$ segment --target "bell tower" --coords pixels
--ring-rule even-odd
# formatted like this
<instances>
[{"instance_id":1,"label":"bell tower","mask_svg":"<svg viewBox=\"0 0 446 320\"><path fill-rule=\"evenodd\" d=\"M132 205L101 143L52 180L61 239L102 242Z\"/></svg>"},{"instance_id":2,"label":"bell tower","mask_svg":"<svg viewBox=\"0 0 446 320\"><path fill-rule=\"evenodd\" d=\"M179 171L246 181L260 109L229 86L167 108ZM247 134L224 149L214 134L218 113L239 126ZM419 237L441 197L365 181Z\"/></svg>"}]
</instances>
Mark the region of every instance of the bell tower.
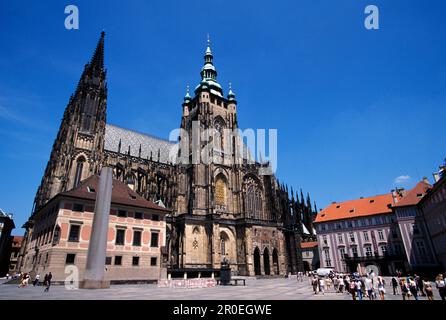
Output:
<instances>
[{"instance_id":1,"label":"bell tower","mask_svg":"<svg viewBox=\"0 0 446 320\"><path fill-rule=\"evenodd\" d=\"M106 117L107 92L106 73L104 66L104 44L105 32L102 32L91 60L86 64L74 94L70 98L64 113L58 133L52 148L51 154L35 198L33 212L59 193L68 190L76 186L84 179L98 172L101 166L103 154Z\"/></svg>"}]
</instances>

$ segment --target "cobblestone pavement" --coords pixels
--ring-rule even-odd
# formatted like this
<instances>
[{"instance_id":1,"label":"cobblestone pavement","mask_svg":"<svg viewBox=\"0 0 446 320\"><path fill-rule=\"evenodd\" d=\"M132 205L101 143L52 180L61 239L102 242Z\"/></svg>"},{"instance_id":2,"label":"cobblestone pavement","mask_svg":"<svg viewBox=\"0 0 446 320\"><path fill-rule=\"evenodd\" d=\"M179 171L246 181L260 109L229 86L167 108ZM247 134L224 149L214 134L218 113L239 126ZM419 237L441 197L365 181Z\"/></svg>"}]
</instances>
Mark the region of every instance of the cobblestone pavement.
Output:
<instances>
[{"instance_id":1,"label":"cobblestone pavement","mask_svg":"<svg viewBox=\"0 0 446 320\"><path fill-rule=\"evenodd\" d=\"M121 299L136 300L140 299L149 300L259 300L351 300L351 295L338 293L329 292L324 295L320 294L314 295L309 280L305 278L304 282L298 282L294 279L248 279L245 286L219 286L211 288L183 289L185 288L158 288L155 284L125 285L113 285L110 289L90 290L83 289L75 290L69 290L62 286L52 286L49 293L43 292L44 288L42 286L34 287L32 285L25 288L18 288L17 285L5 284L0 284L0 300L13 300L17 299L32 300L40 299L89 300L98 300ZM393 295L391 286L387 286L386 300L402 300L401 295ZM439 299L438 291L434 288L435 301ZM420 300L426 300L426 297L420 297ZM390 279L386 279L386 283L390 283Z\"/></svg>"}]
</instances>

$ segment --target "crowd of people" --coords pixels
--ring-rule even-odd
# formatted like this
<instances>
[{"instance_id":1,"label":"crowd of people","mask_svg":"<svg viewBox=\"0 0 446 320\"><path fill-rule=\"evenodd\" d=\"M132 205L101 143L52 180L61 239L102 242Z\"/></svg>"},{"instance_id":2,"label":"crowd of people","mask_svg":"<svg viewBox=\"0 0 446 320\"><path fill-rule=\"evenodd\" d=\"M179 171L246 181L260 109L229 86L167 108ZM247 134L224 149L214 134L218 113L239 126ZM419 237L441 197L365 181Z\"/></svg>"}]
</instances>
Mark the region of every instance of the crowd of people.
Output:
<instances>
[{"instance_id":1,"label":"crowd of people","mask_svg":"<svg viewBox=\"0 0 446 320\"><path fill-rule=\"evenodd\" d=\"M30 279L30 274L28 273L24 273L19 275L20 278L19 283L19 288L23 288L28 287ZM49 292L49 290L51 285L52 275L50 271L48 274L45 274L43 285L45 287L44 292ZM32 283L34 287L36 286L40 286L40 275L36 274Z\"/></svg>"},{"instance_id":2,"label":"crowd of people","mask_svg":"<svg viewBox=\"0 0 446 320\"><path fill-rule=\"evenodd\" d=\"M419 300L420 295L430 300L434 300L434 287L438 292L441 300L446 300L446 274L439 274L433 282L416 274L412 276L404 276L400 273L392 277L389 285L382 276L377 276L372 272L369 274L350 273L352 274L338 273L333 271L326 276L321 276L314 272L307 273L312 289L314 294L320 294L325 295L326 292L349 294L353 300L361 300L365 299L374 300L385 300L386 296L386 287L391 287L394 295L401 295L403 300ZM297 280L301 281L302 276L297 275Z\"/></svg>"}]
</instances>

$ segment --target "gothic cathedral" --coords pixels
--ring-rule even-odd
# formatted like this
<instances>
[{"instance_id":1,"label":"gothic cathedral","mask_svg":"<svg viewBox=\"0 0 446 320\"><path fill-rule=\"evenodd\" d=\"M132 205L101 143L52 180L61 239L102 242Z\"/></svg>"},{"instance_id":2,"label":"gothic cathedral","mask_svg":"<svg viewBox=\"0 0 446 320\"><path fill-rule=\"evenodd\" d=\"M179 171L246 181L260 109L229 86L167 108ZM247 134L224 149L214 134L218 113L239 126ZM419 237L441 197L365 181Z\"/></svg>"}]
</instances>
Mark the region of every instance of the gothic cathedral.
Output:
<instances>
[{"instance_id":1,"label":"gothic cathedral","mask_svg":"<svg viewBox=\"0 0 446 320\"><path fill-rule=\"evenodd\" d=\"M206 270L219 268L223 259L227 260L236 275L282 275L289 272L303 271L303 264L300 252L300 242L314 235L312 225L314 213L309 196L305 202L302 195L295 200L293 191L279 183L273 174L263 174L264 163L244 161L240 162L180 163L172 160L172 156L181 153L177 143L172 142L110 124L106 120L107 98L106 71L104 65L104 33L102 33L92 58L85 66L78 85L67 106L40 185L35 198L33 213L57 194L74 188L83 180L99 172L102 166L112 166L115 179L119 179L145 198L171 209L172 213L168 217L167 239L163 257L166 267L171 270ZM211 48L208 41L201 73L201 81L195 89L193 98L187 91L182 107L181 128L191 136L195 123L202 130L213 128L217 133L227 129L238 129L237 102L231 88L226 97L218 81ZM212 151L217 156L234 158L233 148ZM221 133L222 145L232 143Z\"/></svg>"}]
</instances>

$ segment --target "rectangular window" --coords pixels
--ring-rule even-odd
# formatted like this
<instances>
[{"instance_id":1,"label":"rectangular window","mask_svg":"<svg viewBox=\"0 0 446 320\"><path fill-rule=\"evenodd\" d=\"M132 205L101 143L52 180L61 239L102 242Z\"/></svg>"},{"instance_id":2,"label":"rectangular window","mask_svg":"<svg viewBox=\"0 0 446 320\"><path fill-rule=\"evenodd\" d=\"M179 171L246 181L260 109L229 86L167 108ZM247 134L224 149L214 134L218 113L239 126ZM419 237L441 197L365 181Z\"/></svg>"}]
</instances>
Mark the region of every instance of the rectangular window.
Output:
<instances>
[{"instance_id":1,"label":"rectangular window","mask_svg":"<svg viewBox=\"0 0 446 320\"><path fill-rule=\"evenodd\" d=\"M73 242L78 242L79 240L80 228L81 226L76 224L72 224L70 228L69 236L68 241Z\"/></svg>"},{"instance_id":2,"label":"rectangular window","mask_svg":"<svg viewBox=\"0 0 446 320\"><path fill-rule=\"evenodd\" d=\"M350 241L353 243L355 243L355 237L353 232L352 231L349 235L350 237Z\"/></svg>"},{"instance_id":3,"label":"rectangular window","mask_svg":"<svg viewBox=\"0 0 446 320\"><path fill-rule=\"evenodd\" d=\"M354 258L358 257L357 247L355 246L354 246L351 248L353 257L356 257Z\"/></svg>"},{"instance_id":4,"label":"rectangular window","mask_svg":"<svg viewBox=\"0 0 446 320\"><path fill-rule=\"evenodd\" d=\"M342 234L338 234L338 242L341 244L343 244L343 238Z\"/></svg>"},{"instance_id":5,"label":"rectangular window","mask_svg":"<svg viewBox=\"0 0 446 320\"><path fill-rule=\"evenodd\" d=\"M84 207L83 204L80 204L76 203L74 204L73 205L73 211L79 212L83 212L84 211Z\"/></svg>"},{"instance_id":6,"label":"rectangular window","mask_svg":"<svg viewBox=\"0 0 446 320\"><path fill-rule=\"evenodd\" d=\"M143 219L143 213L141 212L135 212L134 218L137 219Z\"/></svg>"},{"instance_id":7,"label":"rectangular window","mask_svg":"<svg viewBox=\"0 0 446 320\"><path fill-rule=\"evenodd\" d=\"M329 267L331 267L331 261L329 251L330 250L326 249L324 250L325 258L326 266Z\"/></svg>"},{"instance_id":8,"label":"rectangular window","mask_svg":"<svg viewBox=\"0 0 446 320\"><path fill-rule=\"evenodd\" d=\"M106 257L105 260L105 265L111 265L112 261L112 257Z\"/></svg>"},{"instance_id":9,"label":"rectangular window","mask_svg":"<svg viewBox=\"0 0 446 320\"><path fill-rule=\"evenodd\" d=\"M395 228L394 230L393 228L392 232L392 236L394 239L398 238L398 234Z\"/></svg>"},{"instance_id":10,"label":"rectangular window","mask_svg":"<svg viewBox=\"0 0 446 320\"><path fill-rule=\"evenodd\" d=\"M366 246L365 248L365 252L367 257L371 257L372 255L372 250L371 246Z\"/></svg>"},{"instance_id":11,"label":"rectangular window","mask_svg":"<svg viewBox=\"0 0 446 320\"><path fill-rule=\"evenodd\" d=\"M151 247L158 247L159 233L157 232L152 232L151 235Z\"/></svg>"},{"instance_id":12,"label":"rectangular window","mask_svg":"<svg viewBox=\"0 0 446 320\"><path fill-rule=\"evenodd\" d=\"M363 233L365 242L366 241L369 241L369 235L368 231L364 231Z\"/></svg>"},{"instance_id":13,"label":"rectangular window","mask_svg":"<svg viewBox=\"0 0 446 320\"><path fill-rule=\"evenodd\" d=\"M118 212L117 216L120 217L127 217L127 212L124 210L118 210Z\"/></svg>"},{"instance_id":14,"label":"rectangular window","mask_svg":"<svg viewBox=\"0 0 446 320\"><path fill-rule=\"evenodd\" d=\"M67 254L66 257L66 264L74 264L75 260L75 254Z\"/></svg>"},{"instance_id":15,"label":"rectangular window","mask_svg":"<svg viewBox=\"0 0 446 320\"><path fill-rule=\"evenodd\" d=\"M415 224L412 225L413 233L415 235L421 234L420 233L418 226Z\"/></svg>"},{"instance_id":16,"label":"rectangular window","mask_svg":"<svg viewBox=\"0 0 446 320\"><path fill-rule=\"evenodd\" d=\"M378 236L379 240L384 241L384 235L383 230L378 230Z\"/></svg>"},{"instance_id":17,"label":"rectangular window","mask_svg":"<svg viewBox=\"0 0 446 320\"><path fill-rule=\"evenodd\" d=\"M323 238L323 243L326 244L327 244L327 236L324 235Z\"/></svg>"},{"instance_id":18,"label":"rectangular window","mask_svg":"<svg viewBox=\"0 0 446 320\"><path fill-rule=\"evenodd\" d=\"M426 251L425 246L423 241L417 241L416 244L417 250L419 255L422 256L426 256Z\"/></svg>"},{"instance_id":19,"label":"rectangular window","mask_svg":"<svg viewBox=\"0 0 446 320\"><path fill-rule=\"evenodd\" d=\"M141 231L134 231L133 236L133 246L140 246L141 244Z\"/></svg>"},{"instance_id":20,"label":"rectangular window","mask_svg":"<svg viewBox=\"0 0 446 320\"><path fill-rule=\"evenodd\" d=\"M381 245L381 247L380 245L381 253L384 257L387 253L387 246L385 245Z\"/></svg>"},{"instance_id":21,"label":"rectangular window","mask_svg":"<svg viewBox=\"0 0 446 320\"><path fill-rule=\"evenodd\" d=\"M139 264L139 257L135 256L132 258L132 265L134 266L138 266Z\"/></svg>"},{"instance_id":22,"label":"rectangular window","mask_svg":"<svg viewBox=\"0 0 446 320\"><path fill-rule=\"evenodd\" d=\"M114 264L117 265L122 265L122 256L115 256L115 259Z\"/></svg>"},{"instance_id":23,"label":"rectangular window","mask_svg":"<svg viewBox=\"0 0 446 320\"><path fill-rule=\"evenodd\" d=\"M345 259L345 248L340 248L339 251L341 259L341 260Z\"/></svg>"},{"instance_id":24,"label":"rectangular window","mask_svg":"<svg viewBox=\"0 0 446 320\"><path fill-rule=\"evenodd\" d=\"M123 229L117 229L116 238L115 244L118 245L124 245L125 241L125 230Z\"/></svg>"},{"instance_id":25,"label":"rectangular window","mask_svg":"<svg viewBox=\"0 0 446 320\"><path fill-rule=\"evenodd\" d=\"M152 215L152 220L155 221L159 221L159 215L155 214Z\"/></svg>"},{"instance_id":26,"label":"rectangular window","mask_svg":"<svg viewBox=\"0 0 446 320\"><path fill-rule=\"evenodd\" d=\"M157 258L155 257L151 257L150 264L152 266L157 266Z\"/></svg>"}]
</instances>

